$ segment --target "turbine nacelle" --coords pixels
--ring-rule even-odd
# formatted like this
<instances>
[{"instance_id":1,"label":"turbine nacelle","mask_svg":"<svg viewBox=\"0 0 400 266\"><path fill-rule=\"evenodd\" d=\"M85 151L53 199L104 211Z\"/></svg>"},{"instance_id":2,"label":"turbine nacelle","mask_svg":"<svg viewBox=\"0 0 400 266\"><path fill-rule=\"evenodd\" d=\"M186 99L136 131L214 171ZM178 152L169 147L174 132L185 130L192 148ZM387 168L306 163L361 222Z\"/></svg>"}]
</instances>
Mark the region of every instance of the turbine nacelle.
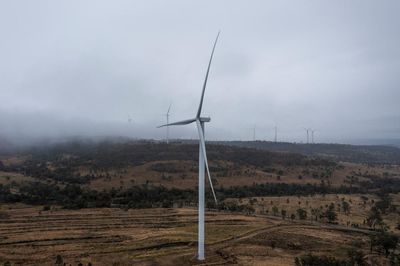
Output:
<instances>
[{"instance_id":1,"label":"turbine nacelle","mask_svg":"<svg viewBox=\"0 0 400 266\"><path fill-rule=\"evenodd\" d=\"M211 120L211 118L209 117L200 117L199 120L201 122L210 122Z\"/></svg>"},{"instance_id":2,"label":"turbine nacelle","mask_svg":"<svg viewBox=\"0 0 400 266\"><path fill-rule=\"evenodd\" d=\"M198 119L201 123L210 122L211 120L211 118L209 117L198 117L200 118L196 118L184 120L167 124L162 125L157 127L158 128L169 126L184 125L190 124L197 121Z\"/></svg>"}]
</instances>

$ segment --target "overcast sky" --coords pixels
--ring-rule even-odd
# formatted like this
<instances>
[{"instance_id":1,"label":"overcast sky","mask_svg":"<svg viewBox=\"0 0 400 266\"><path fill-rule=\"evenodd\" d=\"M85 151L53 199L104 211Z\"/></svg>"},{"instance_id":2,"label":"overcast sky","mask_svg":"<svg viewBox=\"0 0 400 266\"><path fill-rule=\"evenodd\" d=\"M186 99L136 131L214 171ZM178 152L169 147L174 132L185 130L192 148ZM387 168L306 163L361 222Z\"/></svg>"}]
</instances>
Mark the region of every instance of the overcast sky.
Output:
<instances>
[{"instance_id":1,"label":"overcast sky","mask_svg":"<svg viewBox=\"0 0 400 266\"><path fill-rule=\"evenodd\" d=\"M339 1L183 1L8 1L0 2L0 137L11 139L28 140L40 137L120 135L143 138L163 138L166 130L155 127L165 122L165 113L172 102L170 121L190 118L195 115L206 68L214 39L220 28L221 34L212 66L202 114L212 118L206 129L207 139L252 139L252 127L256 124L256 139L273 140L273 126L277 124L280 141L305 141L304 127L315 128L315 141L338 142L353 139L374 139L399 138L400 134L400 1ZM171 128L171 138L196 138L195 124L184 127Z\"/></svg>"}]
</instances>

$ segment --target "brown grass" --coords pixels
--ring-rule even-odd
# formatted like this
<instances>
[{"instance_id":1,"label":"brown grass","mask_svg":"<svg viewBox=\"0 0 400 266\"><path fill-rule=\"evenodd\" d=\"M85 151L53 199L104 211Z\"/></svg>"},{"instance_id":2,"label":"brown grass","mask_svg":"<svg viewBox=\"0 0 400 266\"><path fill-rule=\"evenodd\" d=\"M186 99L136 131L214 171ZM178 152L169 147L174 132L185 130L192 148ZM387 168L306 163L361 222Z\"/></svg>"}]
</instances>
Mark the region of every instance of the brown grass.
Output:
<instances>
[{"instance_id":1,"label":"brown grass","mask_svg":"<svg viewBox=\"0 0 400 266\"><path fill-rule=\"evenodd\" d=\"M0 221L0 264L9 261L16 264L31 265L53 265L58 254L68 264L76 265L80 262L86 265L89 261L94 265L186 265L200 264L195 260L197 232L197 211L193 209L145 209L141 210L99 209L63 210L56 207L49 211L42 211L42 207L35 207L18 204L1 206L0 212L5 215ZM211 264L272 265L293 265L294 257L311 251L318 254L334 254L338 256L345 256L345 251L356 240L361 241L363 250L368 251L367 235L350 228L292 222L272 217L257 217L207 211L206 221L207 263Z\"/></svg>"},{"instance_id":2,"label":"brown grass","mask_svg":"<svg viewBox=\"0 0 400 266\"><path fill-rule=\"evenodd\" d=\"M384 173L388 173L392 177L400 177L400 166L370 166L361 164L347 163L340 163L341 167L336 168L333 172L332 177L317 178L313 177L314 173L319 175L326 172L325 167L285 167L278 165L272 166L277 171L271 172L266 172L251 166L236 166L234 170L229 172L229 176L221 176L220 173L211 173L214 179L217 187L222 186L226 187L250 185L254 183L260 184L271 183L306 184L320 184L321 182L330 183L334 188L343 185L349 185L347 176L351 176L355 173L365 174L366 173L375 175L379 177L383 177ZM156 161L133 167L128 167L124 169L114 170L109 171L111 178L99 178L92 181L89 186L94 189L100 190L113 188L127 188L133 185L139 185L149 183L156 185L162 185L168 188L195 188L197 184L197 172L190 170L197 166L197 161ZM157 172L151 169L151 166L157 163L165 163L174 164L179 171L178 173ZM81 167L79 171L82 176L89 173L88 168ZM230 163L218 161L218 165L226 166ZM358 175L359 181L364 181L368 179ZM280 171L284 172L281 174L277 173ZM229 168L234 168L231 164ZM308 170L308 174L303 173ZM301 175L301 180L298 175Z\"/></svg>"}]
</instances>

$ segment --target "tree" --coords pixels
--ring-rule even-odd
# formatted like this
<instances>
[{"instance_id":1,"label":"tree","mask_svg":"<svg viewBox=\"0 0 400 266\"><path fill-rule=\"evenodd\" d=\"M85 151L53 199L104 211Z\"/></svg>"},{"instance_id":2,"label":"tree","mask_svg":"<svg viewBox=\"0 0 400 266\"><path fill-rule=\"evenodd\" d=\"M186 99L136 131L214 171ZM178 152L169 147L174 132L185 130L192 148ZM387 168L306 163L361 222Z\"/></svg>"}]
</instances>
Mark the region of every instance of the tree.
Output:
<instances>
[{"instance_id":1,"label":"tree","mask_svg":"<svg viewBox=\"0 0 400 266\"><path fill-rule=\"evenodd\" d=\"M343 211L347 216L350 212L350 204L347 202L343 200L342 203L342 209Z\"/></svg>"},{"instance_id":2,"label":"tree","mask_svg":"<svg viewBox=\"0 0 400 266\"><path fill-rule=\"evenodd\" d=\"M245 213L249 215L254 213L255 211L255 209L250 205L245 205L244 207L244 211L247 212Z\"/></svg>"},{"instance_id":3,"label":"tree","mask_svg":"<svg viewBox=\"0 0 400 266\"><path fill-rule=\"evenodd\" d=\"M63 259L61 255L57 255L56 258L56 262L55 263L56 265L60 265L63 264Z\"/></svg>"},{"instance_id":4,"label":"tree","mask_svg":"<svg viewBox=\"0 0 400 266\"><path fill-rule=\"evenodd\" d=\"M305 255L303 255L299 257L295 257L295 265L298 266L345 266L349 265L347 261L336 259L335 257L325 256L321 256L309 254Z\"/></svg>"},{"instance_id":5,"label":"tree","mask_svg":"<svg viewBox=\"0 0 400 266\"><path fill-rule=\"evenodd\" d=\"M391 204L391 198L387 195L383 195L381 200L375 203L375 207L384 214L385 214L388 209L390 208Z\"/></svg>"},{"instance_id":6,"label":"tree","mask_svg":"<svg viewBox=\"0 0 400 266\"><path fill-rule=\"evenodd\" d=\"M334 207L335 207L333 203L331 203L326 211L325 211L324 215L327 219L329 223L334 223L332 222L336 221L337 217L336 212L335 214Z\"/></svg>"},{"instance_id":7,"label":"tree","mask_svg":"<svg viewBox=\"0 0 400 266\"><path fill-rule=\"evenodd\" d=\"M305 220L307 217L307 211L301 208L297 209L297 214L300 220Z\"/></svg>"},{"instance_id":8,"label":"tree","mask_svg":"<svg viewBox=\"0 0 400 266\"><path fill-rule=\"evenodd\" d=\"M373 228L375 230L376 225L382 224L383 222L380 212L375 206L373 206L370 211L366 220L368 226Z\"/></svg>"},{"instance_id":9,"label":"tree","mask_svg":"<svg viewBox=\"0 0 400 266\"><path fill-rule=\"evenodd\" d=\"M370 242L371 252L373 248L374 247L378 247L378 250L384 249L386 256L388 256L390 252L390 250L395 250L397 246L398 240L398 236L394 235L395 234L390 234L386 232L381 232L373 236L372 234L370 237Z\"/></svg>"},{"instance_id":10,"label":"tree","mask_svg":"<svg viewBox=\"0 0 400 266\"><path fill-rule=\"evenodd\" d=\"M321 212L319 208L312 208L311 211L311 215L314 216L315 221L319 221L318 220L321 216Z\"/></svg>"},{"instance_id":11,"label":"tree","mask_svg":"<svg viewBox=\"0 0 400 266\"><path fill-rule=\"evenodd\" d=\"M385 251L387 257L389 254L389 250L391 249L394 251L396 249L398 241L398 236L397 236L393 234L382 233L380 237L379 238L379 242L382 247Z\"/></svg>"}]
</instances>

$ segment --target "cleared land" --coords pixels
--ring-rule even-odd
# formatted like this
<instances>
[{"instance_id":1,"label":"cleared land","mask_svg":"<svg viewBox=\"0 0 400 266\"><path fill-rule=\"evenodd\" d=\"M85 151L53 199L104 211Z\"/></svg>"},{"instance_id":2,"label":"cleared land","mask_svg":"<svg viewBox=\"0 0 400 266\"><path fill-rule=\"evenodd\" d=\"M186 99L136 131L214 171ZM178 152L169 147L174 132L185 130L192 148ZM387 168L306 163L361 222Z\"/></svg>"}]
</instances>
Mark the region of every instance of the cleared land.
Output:
<instances>
[{"instance_id":1,"label":"cleared land","mask_svg":"<svg viewBox=\"0 0 400 266\"><path fill-rule=\"evenodd\" d=\"M0 225L0 263L9 262L22 265L54 265L58 254L68 264L77 265L78 263L98 265L185 265L200 264L194 258L196 251L196 233L197 213L195 209L146 209L142 210L98 209L66 210L55 209L50 211L43 211L38 207L15 205L2 205ZM368 251L368 237L366 231L340 226L290 222L272 217L259 217L212 212L208 212L206 228L207 232L207 264L212 265L232 264L249 265L293 265L294 257L310 252L344 257L348 249L354 246ZM368 259L383 260L377 254L371 254Z\"/></svg>"}]
</instances>

